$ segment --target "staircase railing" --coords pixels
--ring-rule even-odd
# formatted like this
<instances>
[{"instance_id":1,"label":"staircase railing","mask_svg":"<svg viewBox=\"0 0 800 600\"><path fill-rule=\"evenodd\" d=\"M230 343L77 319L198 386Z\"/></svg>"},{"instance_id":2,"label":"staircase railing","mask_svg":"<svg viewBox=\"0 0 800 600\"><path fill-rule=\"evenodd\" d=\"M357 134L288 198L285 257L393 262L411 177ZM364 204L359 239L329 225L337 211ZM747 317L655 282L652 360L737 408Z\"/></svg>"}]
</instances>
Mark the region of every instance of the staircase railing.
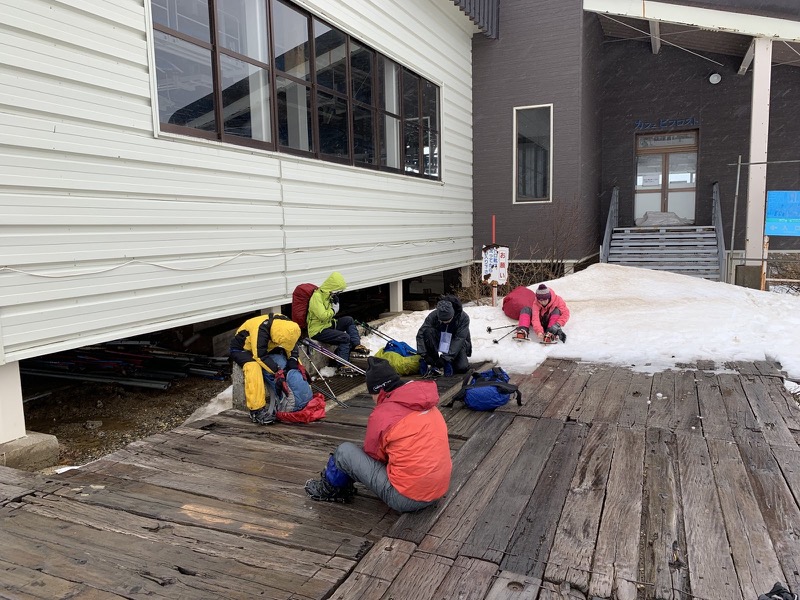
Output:
<instances>
[{"instance_id":1,"label":"staircase railing","mask_svg":"<svg viewBox=\"0 0 800 600\"><path fill-rule=\"evenodd\" d=\"M726 254L723 233L723 228L719 187L718 182L714 182L712 186L712 197L713 201L712 212L712 223L715 230L717 241L720 276L720 281L727 282L727 263L725 259Z\"/></svg>"},{"instance_id":2,"label":"staircase railing","mask_svg":"<svg viewBox=\"0 0 800 600\"><path fill-rule=\"evenodd\" d=\"M600 263L607 263L610 251L611 240L614 229L618 226L619 214L618 202L619 188L614 186L612 193L611 201L605 231L603 242L600 251Z\"/></svg>"}]
</instances>

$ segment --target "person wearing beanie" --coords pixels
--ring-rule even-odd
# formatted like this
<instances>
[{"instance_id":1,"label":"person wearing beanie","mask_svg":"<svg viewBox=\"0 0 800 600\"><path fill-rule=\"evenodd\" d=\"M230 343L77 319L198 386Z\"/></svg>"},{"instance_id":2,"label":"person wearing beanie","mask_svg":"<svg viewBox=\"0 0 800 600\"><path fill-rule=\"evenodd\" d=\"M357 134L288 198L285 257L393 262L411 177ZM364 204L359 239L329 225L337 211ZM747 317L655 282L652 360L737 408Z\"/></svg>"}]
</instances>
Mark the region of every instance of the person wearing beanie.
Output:
<instances>
[{"instance_id":1,"label":"person wearing beanie","mask_svg":"<svg viewBox=\"0 0 800 600\"><path fill-rule=\"evenodd\" d=\"M449 488L452 466L447 427L443 417L437 406L439 399L436 382L420 380L404 383L389 362L381 358L369 357L365 376L367 389L376 404L368 419L363 447L347 442L341 443L330 457L319 478L307 480L305 490L312 500L339 502L351 501L355 493L354 483L358 482L370 489L391 508L399 512L412 512L425 508L443 497Z\"/></svg>"},{"instance_id":2,"label":"person wearing beanie","mask_svg":"<svg viewBox=\"0 0 800 600\"><path fill-rule=\"evenodd\" d=\"M469 326L470 322L469 317L463 310L460 301L454 296L448 295L441 298L436 307L425 319L417 334L417 351L422 357L420 364L420 372L425 377L449 376L455 373L465 373L469 368L468 358L473 353Z\"/></svg>"},{"instance_id":3,"label":"person wearing beanie","mask_svg":"<svg viewBox=\"0 0 800 600\"><path fill-rule=\"evenodd\" d=\"M516 339L527 341L531 327L539 340L548 343L554 343L560 339L562 343L566 341L566 335L562 329L569 319L570 313L565 301L543 283L535 289L535 300L532 306L526 306L521 309L518 325L515 334ZM536 319L532 316L536 314Z\"/></svg>"}]
</instances>

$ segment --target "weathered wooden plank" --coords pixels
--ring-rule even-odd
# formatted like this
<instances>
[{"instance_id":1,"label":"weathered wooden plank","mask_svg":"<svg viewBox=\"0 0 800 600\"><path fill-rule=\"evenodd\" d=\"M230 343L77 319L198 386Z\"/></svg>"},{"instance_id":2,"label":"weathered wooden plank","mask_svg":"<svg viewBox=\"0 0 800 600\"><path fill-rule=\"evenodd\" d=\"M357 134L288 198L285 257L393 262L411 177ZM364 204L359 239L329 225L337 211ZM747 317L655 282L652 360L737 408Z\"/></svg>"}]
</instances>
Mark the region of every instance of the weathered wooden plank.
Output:
<instances>
[{"instance_id":1,"label":"weathered wooden plank","mask_svg":"<svg viewBox=\"0 0 800 600\"><path fill-rule=\"evenodd\" d=\"M782 462L789 466L787 449L770 446L759 432L742 429L733 431L759 507L786 579L785 584L792 590L800 588L800 540L795 532L800 531L800 511L789 484L798 482L794 474L788 483L775 456L782 456Z\"/></svg>"},{"instance_id":2,"label":"weathered wooden plank","mask_svg":"<svg viewBox=\"0 0 800 600\"><path fill-rule=\"evenodd\" d=\"M416 549L416 545L410 542L384 537L379 540L357 565L348 578L339 586L331 597L331 600L368 600L381 598L393 580L401 571Z\"/></svg>"},{"instance_id":3,"label":"weathered wooden plank","mask_svg":"<svg viewBox=\"0 0 800 600\"><path fill-rule=\"evenodd\" d=\"M698 435L702 434L701 414L700 412L695 371L681 371L675 374L674 387L675 404L674 417L671 428L673 430L693 431Z\"/></svg>"},{"instance_id":4,"label":"weathered wooden plank","mask_svg":"<svg viewBox=\"0 0 800 600\"><path fill-rule=\"evenodd\" d=\"M645 440L645 470L646 476L644 497L642 526L645 540L643 580L649 588L649 596L661 600L671 600L678 594L688 592L688 582L685 570L685 539L682 527L682 514L678 491L676 443L674 434L664 429L647 428Z\"/></svg>"},{"instance_id":5,"label":"weathered wooden plank","mask_svg":"<svg viewBox=\"0 0 800 600\"><path fill-rule=\"evenodd\" d=\"M625 400L628 389L631 383L633 374L629 369L622 368L618 368L613 370L609 383L592 419L593 422L617 423Z\"/></svg>"},{"instance_id":6,"label":"weathered wooden plank","mask_svg":"<svg viewBox=\"0 0 800 600\"><path fill-rule=\"evenodd\" d=\"M729 424L726 410L716 375L712 373L702 373L698 375L697 390L703 433L706 438L732 442L734 438Z\"/></svg>"},{"instance_id":7,"label":"weathered wooden plank","mask_svg":"<svg viewBox=\"0 0 800 600\"><path fill-rule=\"evenodd\" d=\"M616 368L608 366L593 366L594 371L576 401L568 419L586 423L591 423L597 410L605 395L607 389Z\"/></svg>"},{"instance_id":8,"label":"weathered wooden plank","mask_svg":"<svg viewBox=\"0 0 800 600\"><path fill-rule=\"evenodd\" d=\"M481 522L479 516L495 495L500 493L498 487L521 451L528 443L534 432L535 419L527 418L516 418L497 441L480 464L438 518L419 545L419 550L455 559L458 555L462 545L477 524Z\"/></svg>"},{"instance_id":9,"label":"weathered wooden plank","mask_svg":"<svg viewBox=\"0 0 800 600\"><path fill-rule=\"evenodd\" d=\"M435 592L430 596L430 600L457 598L461 600L483 600L497 572L496 564L462 556L459 556Z\"/></svg>"},{"instance_id":10,"label":"weathered wooden plank","mask_svg":"<svg viewBox=\"0 0 800 600\"><path fill-rule=\"evenodd\" d=\"M545 579L551 581L566 582L584 592L588 591L592 558L596 542L600 519L616 436L616 426L600 423L592 426L583 448L558 525L545 572Z\"/></svg>"},{"instance_id":11,"label":"weathered wooden plank","mask_svg":"<svg viewBox=\"0 0 800 600\"><path fill-rule=\"evenodd\" d=\"M768 396L774 404L790 431L795 432L800 431L800 406L797 399L786 389L783 378L771 377L761 377L760 379L766 390Z\"/></svg>"},{"instance_id":12,"label":"weathered wooden plank","mask_svg":"<svg viewBox=\"0 0 800 600\"><path fill-rule=\"evenodd\" d=\"M775 362L771 361L756 361L753 363L757 372L766 377L774 377L782 380L785 376L785 372L781 370Z\"/></svg>"},{"instance_id":13,"label":"weathered wooden plank","mask_svg":"<svg viewBox=\"0 0 800 600\"><path fill-rule=\"evenodd\" d=\"M592 372L591 368L586 365L581 364L577 364L570 374L569 378L565 382L542 414L542 418L550 418L562 420L566 420L569 416L573 408L575 403L588 382Z\"/></svg>"},{"instance_id":14,"label":"weathered wooden plank","mask_svg":"<svg viewBox=\"0 0 800 600\"><path fill-rule=\"evenodd\" d=\"M554 582L544 581L540 589L539 600L586 600L586 596L578 590L571 587L569 583L554 584Z\"/></svg>"},{"instance_id":15,"label":"weathered wooden plank","mask_svg":"<svg viewBox=\"0 0 800 600\"><path fill-rule=\"evenodd\" d=\"M469 439L481 425L485 417L484 413L467 408L461 401L455 403L452 408L443 409L443 414L447 423L448 431L449 436L463 439L464 440Z\"/></svg>"},{"instance_id":16,"label":"weathered wooden plank","mask_svg":"<svg viewBox=\"0 0 800 600\"><path fill-rule=\"evenodd\" d=\"M320 553L358 559L370 545L369 540L350 531L343 531L317 526L298 518L293 519L283 514L278 506L268 510L234 504L217 499L159 487L144 483L95 474L83 474L77 469L71 479L73 485L58 492L58 495L84 503L128 512L161 521L190 526L199 526L228 533L248 536L297 548L311 548Z\"/></svg>"},{"instance_id":17,"label":"weathered wooden plank","mask_svg":"<svg viewBox=\"0 0 800 600\"><path fill-rule=\"evenodd\" d=\"M759 375L760 373L758 369L755 364L751 362L741 361L734 361L726 364L730 365L729 367L737 371L742 375Z\"/></svg>"},{"instance_id":18,"label":"weathered wooden plank","mask_svg":"<svg viewBox=\"0 0 800 600\"><path fill-rule=\"evenodd\" d=\"M736 444L727 440L707 439L709 453L722 510L728 542L743 598L752 599L770 589L774 582L783 580L783 574L756 499ZM797 488L790 482L790 487L800 490L800 480Z\"/></svg>"},{"instance_id":19,"label":"weathered wooden plank","mask_svg":"<svg viewBox=\"0 0 800 600\"><path fill-rule=\"evenodd\" d=\"M9 562L29 568L34 568L55 577L74 581L76 568L80 569L81 581L91 581L93 586L104 591L128 597L166 598L185 597L253 597L283 599L288 591L274 587L257 566L248 566L231 559L216 557L178 547L156 545L137 536L129 536L65 522L54 528L52 520L18 510L13 517L2 519L4 558Z\"/></svg>"},{"instance_id":20,"label":"weathered wooden plank","mask_svg":"<svg viewBox=\"0 0 800 600\"><path fill-rule=\"evenodd\" d=\"M384 595L385 598L404 598L424 600L433 599L435 591L442 583L453 564L453 560L435 555L417 551L410 558L388 588Z\"/></svg>"},{"instance_id":21,"label":"weathered wooden plank","mask_svg":"<svg viewBox=\"0 0 800 600\"><path fill-rule=\"evenodd\" d=\"M752 410L760 427L764 432L766 440L773 446L783 446L791 448L797 448L794 438L773 401L761 377L741 377L740 382Z\"/></svg>"},{"instance_id":22,"label":"weathered wooden plank","mask_svg":"<svg viewBox=\"0 0 800 600\"><path fill-rule=\"evenodd\" d=\"M0 483L0 506L6 502L10 501L14 502L33 491L31 488L8 484Z\"/></svg>"},{"instance_id":23,"label":"weathered wooden plank","mask_svg":"<svg viewBox=\"0 0 800 600\"><path fill-rule=\"evenodd\" d=\"M644 430L618 429L611 467L593 562L588 592L589 596L604 598L614 597L618 600L633 600L637 599L638 562L642 501L644 453Z\"/></svg>"},{"instance_id":24,"label":"weathered wooden plank","mask_svg":"<svg viewBox=\"0 0 800 600\"><path fill-rule=\"evenodd\" d=\"M0 598L19 600L54 600L58 599L97 600L108 600L121 599L127 597L105 591L95 589L81 583L52 576L37 570L13 564L0 559Z\"/></svg>"},{"instance_id":25,"label":"weathered wooden plank","mask_svg":"<svg viewBox=\"0 0 800 600\"><path fill-rule=\"evenodd\" d=\"M561 420L547 419L534 420L519 418L512 425L503 437L509 436L512 428L519 422L526 423L526 438L522 447L513 458L509 452L505 459L510 465L495 493L480 513L476 517L472 531L460 551L461 555L474 557L500 564L519 520L537 484L540 475L563 427Z\"/></svg>"},{"instance_id":26,"label":"weathered wooden plank","mask_svg":"<svg viewBox=\"0 0 800 600\"><path fill-rule=\"evenodd\" d=\"M568 422L564 426L523 514L513 534L501 568L538 579L542 578L557 526L577 463L588 432L588 427L583 424Z\"/></svg>"},{"instance_id":27,"label":"weathered wooden plank","mask_svg":"<svg viewBox=\"0 0 800 600\"><path fill-rule=\"evenodd\" d=\"M389 532L391 536L416 543L420 543L429 530L471 476L514 418L512 414L494 412L485 415L483 427L465 443L453 461L453 471L448 494L434 507L430 507L423 511L403 514Z\"/></svg>"},{"instance_id":28,"label":"weathered wooden plank","mask_svg":"<svg viewBox=\"0 0 800 600\"><path fill-rule=\"evenodd\" d=\"M618 423L620 427L629 428L641 428L645 427L647 420L650 392L651 393L653 379L652 375L634 372L623 402L623 406L618 418Z\"/></svg>"},{"instance_id":29,"label":"weathered wooden plank","mask_svg":"<svg viewBox=\"0 0 800 600\"><path fill-rule=\"evenodd\" d=\"M523 379L519 384L519 388L522 395L523 406L519 409L518 414L527 416L540 417L568 378L570 374L575 368L575 363L571 361L558 361L551 359L547 359L533 374ZM540 378L539 373L542 368L549 370L549 376Z\"/></svg>"},{"instance_id":30,"label":"weathered wooden plank","mask_svg":"<svg viewBox=\"0 0 800 600\"><path fill-rule=\"evenodd\" d=\"M656 372L653 377L653 382L649 400L647 427L659 428L663 429L672 430L675 418L675 371Z\"/></svg>"},{"instance_id":31,"label":"weathered wooden plank","mask_svg":"<svg viewBox=\"0 0 800 600\"><path fill-rule=\"evenodd\" d=\"M717 377L720 391L728 418L728 420L735 437L739 429L758 430L760 427L754 415L741 385L739 376L721 373Z\"/></svg>"},{"instance_id":32,"label":"weathered wooden plank","mask_svg":"<svg viewBox=\"0 0 800 600\"><path fill-rule=\"evenodd\" d=\"M496 577L484 600L536 600L542 583L540 579L533 578L508 571L501 571Z\"/></svg>"},{"instance_id":33,"label":"weathered wooden plank","mask_svg":"<svg viewBox=\"0 0 800 600\"><path fill-rule=\"evenodd\" d=\"M686 537L686 559L692 594L704 598L718 598L722 596L735 600L742 598L725 529L724 519L714 480L708 448L704 439L684 431L678 431L676 435L678 448L679 469Z\"/></svg>"}]
</instances>

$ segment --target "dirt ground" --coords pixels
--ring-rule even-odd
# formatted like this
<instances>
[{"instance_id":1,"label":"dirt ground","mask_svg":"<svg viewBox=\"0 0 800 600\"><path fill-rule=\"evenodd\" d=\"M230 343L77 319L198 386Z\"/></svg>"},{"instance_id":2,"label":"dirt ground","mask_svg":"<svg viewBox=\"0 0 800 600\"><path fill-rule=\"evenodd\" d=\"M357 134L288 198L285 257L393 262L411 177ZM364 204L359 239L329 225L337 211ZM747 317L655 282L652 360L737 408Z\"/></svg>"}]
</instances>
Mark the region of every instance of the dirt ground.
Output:
<instances>
[{"instance_id":1,"label":"dirt ground","mask_svg":"<svg viewBox=\"0 0 800 600\"><path fill-rule=\"evenodd\" d=\"M230 385L230 378L220 381L193 376L175 381L167 390L126 387L114 384L82 383L61 384L53 383L49 392L24 404L26 429L57 436L59 444L59 465L81 465L118 450L136 440L177 427L197 410L207 404Z\"/></svg>"}]
</instances>

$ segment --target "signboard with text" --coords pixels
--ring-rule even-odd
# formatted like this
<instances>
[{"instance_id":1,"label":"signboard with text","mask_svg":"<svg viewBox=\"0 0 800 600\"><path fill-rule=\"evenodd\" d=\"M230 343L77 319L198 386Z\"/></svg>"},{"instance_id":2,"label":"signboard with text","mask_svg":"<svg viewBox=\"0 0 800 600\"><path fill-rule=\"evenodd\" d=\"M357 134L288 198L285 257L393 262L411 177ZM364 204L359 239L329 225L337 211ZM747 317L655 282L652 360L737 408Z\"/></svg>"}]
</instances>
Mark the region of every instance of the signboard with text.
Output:
<instances>
[{"instance_id":1,"label":"signboard with text","mask_svg":"<svg viewBox=\"0 0 800 600\"><path fill-rule=\"evenodd\" d=\"M482 248L483 267L482 268L482 281L488 285L496 284L501 285L506 283L508 279L508 268L509 248L494 244Z\"/></svg>"},{"instance_id":2,"label":"signboard with text","mask_svg":"<svg viewBox=\"0 0 800 600\"><path fill-rule=\"evenodd\" d=\"M768 191L764 234L770 236L800 236L800 191Z\"/></svg>"}]
</instances>

